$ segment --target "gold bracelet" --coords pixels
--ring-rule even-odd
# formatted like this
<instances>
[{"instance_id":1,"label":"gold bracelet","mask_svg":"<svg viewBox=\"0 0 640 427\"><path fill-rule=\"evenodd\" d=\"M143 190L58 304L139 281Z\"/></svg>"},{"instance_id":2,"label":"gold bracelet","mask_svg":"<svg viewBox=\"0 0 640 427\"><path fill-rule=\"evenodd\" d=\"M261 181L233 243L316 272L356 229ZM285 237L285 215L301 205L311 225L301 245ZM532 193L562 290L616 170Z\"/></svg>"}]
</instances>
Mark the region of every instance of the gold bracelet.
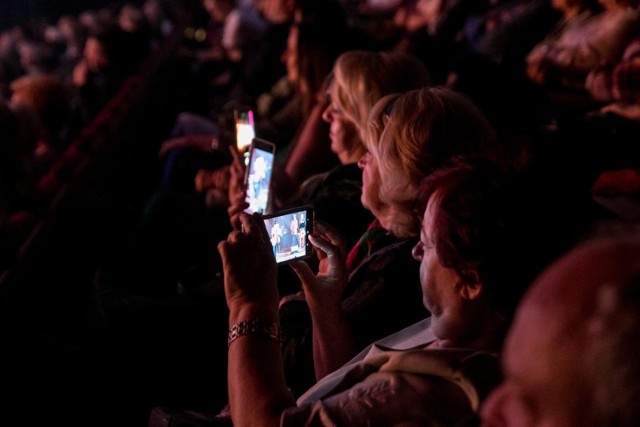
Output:
<instances>
[{"instance_id":1,"label":"gold bracelet","mask_svg":"<svg viewBox=\"0 0 640 427\"><path fill-rule=\"evenodd\" d=\"M234 340L242 336L259 336L271 339L272 340L281 343L281 330L279 324L276 322L265 322L259 319L248 319L240 322L232 326L228 333L228 348Z\"/></svg>"}]
</instances>

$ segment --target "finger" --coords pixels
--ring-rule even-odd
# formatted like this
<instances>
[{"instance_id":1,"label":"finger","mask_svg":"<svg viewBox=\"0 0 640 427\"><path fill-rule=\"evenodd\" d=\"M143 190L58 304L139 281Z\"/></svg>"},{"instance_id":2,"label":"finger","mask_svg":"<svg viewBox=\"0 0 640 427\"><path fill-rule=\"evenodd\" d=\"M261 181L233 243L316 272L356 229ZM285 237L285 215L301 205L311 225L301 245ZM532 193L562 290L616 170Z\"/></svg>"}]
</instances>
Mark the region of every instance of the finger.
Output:
<instances>
[{"instance_id":1,"label":"finger","mask_svg":"<svg viewBox=\"0 0 640 427\"><path fill-rule=\"evenodd\" d=\"M230 216L230 223L233 230L241 230L242 226L241 222L239 217L241 212L237 212Z\"/></svg>"},{"instance_id":2,"label":"finger","mask_svg":"<svg viewBox=\"0 0 640 427\"><path fill-rule=\"evenodd\" d=\"M309 238L310 242L316 247L322 250L328 257L334 256L340 254L338 248L334 244L329 241L322 238L314 235L310 235Z\"/></svg>"},{"instance_id":3,"label":"finger","mask_svg":"<svg viewBox=\"0 0 640 427\"><path fill-rule=\"evenodd\" d=\"M270 237L265 224L264 219L261 214L257 213L253 213L251 216L254 221L260 232L260 236L259 240L261 244L271 247Z\"/></svg>"},{"instance_id":4,"label":"finger","mask_svg":"<svg viewBox=\"0 0 640 427\"><path fill-rule=\"evenodd\" d=\"M242 169L244 169L244 160L243 160L242 156L234 145L229 145L229 149L232 156L233 161L232 163L237 166L238 166Z\"/></svg>"},{"instance_id":5,"label":"finger","mask_svg":"<svg viewBox=\"0 0 640 427\"><path fill-rule=\"evenodd\" d=\"M295 260L288 263L292 269L300 279L303 284L308 284L312 283L315 279L315 275L307 263L303 261L299 260Z\"/></svg>"},{"instance_id":6,"label":"finger","mask_svg":"<svg viewBox=\"0 0 640 427\"><path fill-rule=\"evenodd\" d=\"M226 240L225 240L218 242L217 248L223 262L224 263L228 256L229 244Z\"/></svg>"},{"instance_id":7,"label":"finger","mask_svg":"<svg viewBox=\"0 0 640 427\"><path fill-rule=\"evenodd\" d=\"M315 229L322 232L324 234L329 238L329 240L337 246L341 245L344 241L344 238L340 232L336 229L325 223L321 221L317 221L315 224Z\"/></svg>"}]
</instances>

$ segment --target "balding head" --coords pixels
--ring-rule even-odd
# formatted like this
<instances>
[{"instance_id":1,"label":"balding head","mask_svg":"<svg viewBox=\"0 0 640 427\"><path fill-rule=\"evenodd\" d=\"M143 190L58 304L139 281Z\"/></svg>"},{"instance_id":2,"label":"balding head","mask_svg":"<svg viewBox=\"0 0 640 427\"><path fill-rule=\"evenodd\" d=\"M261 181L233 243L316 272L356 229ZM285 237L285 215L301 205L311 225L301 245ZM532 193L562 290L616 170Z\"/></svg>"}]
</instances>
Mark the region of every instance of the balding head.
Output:
<instances>
[{"instance_id":1,"label":"balding head","mask_svg":"<svg viewBox=\"0 0 640 427\"><path fill-rule=\"evenodd\" d=\"M483 418L487 426L514 426L543 425L550 426L636 426L640 421L640 411L635 409L640 398L640 371L637 356L640 352L640 239L635 236L600 239L581 245L559 259L537 278L519 308L512 328L507 339L504 355L505 381L488 399L483 412Z\"/></svg>"}]
</instances>

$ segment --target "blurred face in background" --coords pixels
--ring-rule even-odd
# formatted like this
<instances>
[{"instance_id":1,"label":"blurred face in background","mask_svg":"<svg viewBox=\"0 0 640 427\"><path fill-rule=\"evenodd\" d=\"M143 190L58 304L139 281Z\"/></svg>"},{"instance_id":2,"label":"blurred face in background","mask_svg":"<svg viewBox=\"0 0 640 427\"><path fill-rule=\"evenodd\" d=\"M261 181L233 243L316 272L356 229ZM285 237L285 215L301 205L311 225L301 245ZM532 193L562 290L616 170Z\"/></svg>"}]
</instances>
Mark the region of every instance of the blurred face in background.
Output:
<instances>
[{"instance_id":1,"label":"blurred face in background","mask_svg":"<svg viewBox=\"0 0 640 427\"><path fill-rule=\"evenodd\" d=\"M342 164L346 164L357 163L362 156L362 150L358 150L355 154L353 147L356 145L364 147L360 141L357 129L354 123L346 118L337 103L333 101L335 94L332 97L332 92L335 92L335 85L331 84L330 90L328 91L329 103L323 112L322 117L330 126L329 135L331 142L331 149L338 157Z\"/></svg>"},{"instance_id":2,"label":"blurred face in background","mask_svg":"<svg viewBox=\"0 0 640 427\"><path fill-rule=\"evenodd\" d=\"M287 41L287 45L285 51L283 52L281 60L285 64L287 73L287 79L295 85L299 84L298 59L297 50L298 52L298 39L299 31L298 27L294 25L290 29Z\"/></svg>"},{"instance_id":3,"label":"blurred face in background","mask_svg":"<svg viewBox=\"0 0 640 427\"><path fill-rule=\"evenodd\" d=\"M97 39L93 37L89 37L86 42L84 50L84 58L90 70L94 71L98 71L105 68L109 65L109 59L101 43Z\"/></svg>"}]
</instances>

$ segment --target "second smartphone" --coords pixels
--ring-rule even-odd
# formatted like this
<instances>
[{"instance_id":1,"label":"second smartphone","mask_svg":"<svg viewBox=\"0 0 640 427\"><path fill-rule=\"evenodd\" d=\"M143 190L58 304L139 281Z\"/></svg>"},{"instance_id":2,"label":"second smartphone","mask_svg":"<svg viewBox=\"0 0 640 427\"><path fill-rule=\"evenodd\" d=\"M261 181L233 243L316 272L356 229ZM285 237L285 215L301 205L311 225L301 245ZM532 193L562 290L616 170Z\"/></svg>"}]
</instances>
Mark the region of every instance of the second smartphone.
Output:
<instances>
[{"instance_id":1,"label":"second smartphone","mask_svg":"<svg viewBox=\"0 0 640 427\"><path fill-rule=\"evenodd\" d=\"M246 200L249 205L244 211L248 213L258 213L263 214L267 213L271 186L271 179L275 153L275 145L268 141L258 138L253 138L250 146L248 164L246 170L244 182L247 195Z\"/></svg>"}]
</instances>

